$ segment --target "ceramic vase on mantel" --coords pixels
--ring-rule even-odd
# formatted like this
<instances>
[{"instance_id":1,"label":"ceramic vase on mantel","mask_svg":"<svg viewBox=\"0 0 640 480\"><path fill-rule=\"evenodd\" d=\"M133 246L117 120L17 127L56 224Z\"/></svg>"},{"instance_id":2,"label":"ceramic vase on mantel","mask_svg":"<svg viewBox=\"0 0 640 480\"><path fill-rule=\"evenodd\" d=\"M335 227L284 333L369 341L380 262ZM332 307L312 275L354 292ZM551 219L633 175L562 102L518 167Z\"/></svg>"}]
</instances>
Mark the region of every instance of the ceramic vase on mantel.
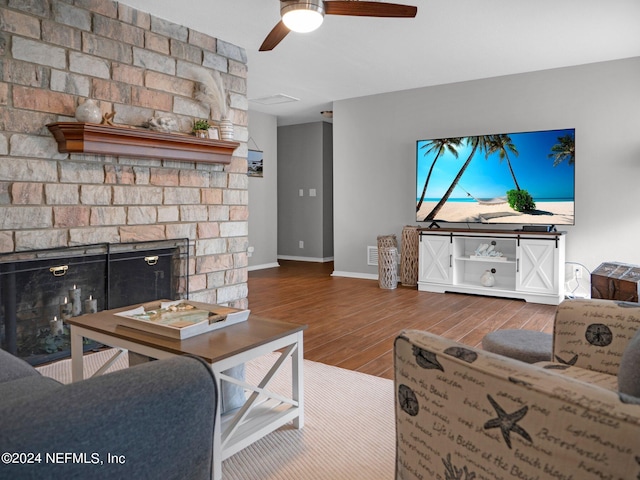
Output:
<instances>
[{"instance_id":1,"label":"ceramic vase on mantel","mask_svg":"<svg viewBox=\"0 0 640 480\"><path fill-rule=\"evenodd\" d=\"M102 114L100 109L96 101L92 99L87 99L77 107L75 114L76 119L80 122L89 123L101 123L102 118Z\"/></svg>"},{"instance_id":2,"label":"ceramic vase on mantel","mask_svg":"<svg viewBox=\"0 0 640 480\"><path fill-rule=\"evenodd\" d=\"M219 127L221 140L225 140L229 141L233 140L234 136L234 131L233 124L230 120L226 118L222 118L219 123Z\"/></svg>"}]
</instances>

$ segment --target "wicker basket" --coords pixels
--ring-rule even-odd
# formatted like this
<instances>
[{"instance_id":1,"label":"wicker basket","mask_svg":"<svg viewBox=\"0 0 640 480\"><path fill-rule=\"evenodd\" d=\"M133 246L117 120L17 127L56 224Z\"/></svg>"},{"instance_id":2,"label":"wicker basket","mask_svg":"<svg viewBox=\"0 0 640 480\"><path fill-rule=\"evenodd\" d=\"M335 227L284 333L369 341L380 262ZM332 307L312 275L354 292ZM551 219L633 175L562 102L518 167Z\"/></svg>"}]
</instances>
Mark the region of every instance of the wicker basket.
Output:
<instances>
[{"instance_id":1,"label":"wicker basket","mask_svg":"<svg viewBox=\"0 0 640 480\"><path fill-rule=\"evenodd\" d=\"M419 236L418 227L408 225L403 228L402 235L401 265L400 270L400 280L403 286L416 286L418 278L419 254Z\"/></svg>"},{"instance_id":2,"label":"wicker basket","mask_svg":"<svg viewBox=\"0 0 640 480\"><path fill-rule=\"evenodd\" d=\"M397 264L397 248L393 247L385 247L378 248L378 267L379 287L383 289L393 289L397 288L398 281Z\"/></svg>"},{"instance_id":3,"label":"wicker basket","mask_svg":"<svg viewBox=\"0 0 640 480\"><path fill-rule=\"evenodd\" d=\"M388 235L381 235L377 237L377 245L378 249L385 247L393 247L397 249L398 248L398 244L397 239L395 234L392 234Z\"/></svg>"}]
</instances>

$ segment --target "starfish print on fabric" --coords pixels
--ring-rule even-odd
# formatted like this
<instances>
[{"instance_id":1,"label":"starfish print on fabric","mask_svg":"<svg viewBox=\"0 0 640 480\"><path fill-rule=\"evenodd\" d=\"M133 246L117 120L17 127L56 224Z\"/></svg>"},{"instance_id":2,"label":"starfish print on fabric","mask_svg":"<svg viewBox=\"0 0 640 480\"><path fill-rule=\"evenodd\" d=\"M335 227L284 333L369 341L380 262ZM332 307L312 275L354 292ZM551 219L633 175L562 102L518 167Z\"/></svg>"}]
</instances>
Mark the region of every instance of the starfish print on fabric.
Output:
<instances>
[{"instance_id":1,"label":"starfish print on fabric","mask_svg":"<svg viewBox=\"0 0 640 480\"><path fill-rule=\"evenodd\" d=\"M530 435L521 427L516 423L519 421L525 416L528 410L528 406L525 406L518 410L508 415L505 410L489 395L486 396L498 415L498 417L490 420L484 424L484 429L500 428L503 437L510 450L512 448L510 436L511 432L517 433L518 434L530 442L532 442Z\"/></svg>"}]
</instances>

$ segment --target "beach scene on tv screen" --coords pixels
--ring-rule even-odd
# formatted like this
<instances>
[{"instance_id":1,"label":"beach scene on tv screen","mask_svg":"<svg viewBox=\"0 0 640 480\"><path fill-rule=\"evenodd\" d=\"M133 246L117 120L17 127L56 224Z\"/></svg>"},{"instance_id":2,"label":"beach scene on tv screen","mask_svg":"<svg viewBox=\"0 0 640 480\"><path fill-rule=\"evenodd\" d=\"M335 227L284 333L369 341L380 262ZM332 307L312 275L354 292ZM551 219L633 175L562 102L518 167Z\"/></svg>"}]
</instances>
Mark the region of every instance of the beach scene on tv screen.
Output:
<instances>
[{"instance_id":1,"label":"beach scene on tv screen","mask_svg":"<svg viewBox=\"0 0 640 480\"><path fill-rule=\"evenodd\" d=\"M574 225L575 181L575 129L543 131L446 138L418 141L416 148L416 217L418 222L439 222Z\"/></svg>"}]
</instances>

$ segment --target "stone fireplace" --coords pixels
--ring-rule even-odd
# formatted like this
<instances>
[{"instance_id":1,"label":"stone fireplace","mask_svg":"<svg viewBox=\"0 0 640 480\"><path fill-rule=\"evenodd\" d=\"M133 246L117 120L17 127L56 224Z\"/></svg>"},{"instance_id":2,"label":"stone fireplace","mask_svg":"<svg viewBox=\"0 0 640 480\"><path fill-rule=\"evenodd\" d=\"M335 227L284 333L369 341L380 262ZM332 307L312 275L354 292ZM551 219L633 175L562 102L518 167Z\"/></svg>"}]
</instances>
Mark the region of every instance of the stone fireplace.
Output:
<instances>
[{"instance_id":1,"label":"stone fireplace","mask_svg":"<svg viewBox=\"0 0 640 480\"><path fill-rule=\"evenodd\" d=\"M89 261L97 253L85 246L101 246L113 255L123 244L184 240L189 299L247 308L247 273L248 219L246 57L243 49L213 37L158 18L113 1L93 0L74 3L8 0L1 9L0 50L0 253L12 255L33 251L68 249L65 256L75 262ZM187 133L194 119L213 117L213 111L193 98L195 85L186 72L195 67L220 71L228 94L229 111L237 144L224 163L202 162L187 155L146 156L139 152L61 153L47 125L74 121L75 108L86 98L96 99L103 113L115 114L113 121L118 125L140 128L153 116L171 114L177 119L182 131ZM98 289L95 298L101 303L108 297ZM72 289L64 283L60 291Z\"/></svg>"}]
</instances>

